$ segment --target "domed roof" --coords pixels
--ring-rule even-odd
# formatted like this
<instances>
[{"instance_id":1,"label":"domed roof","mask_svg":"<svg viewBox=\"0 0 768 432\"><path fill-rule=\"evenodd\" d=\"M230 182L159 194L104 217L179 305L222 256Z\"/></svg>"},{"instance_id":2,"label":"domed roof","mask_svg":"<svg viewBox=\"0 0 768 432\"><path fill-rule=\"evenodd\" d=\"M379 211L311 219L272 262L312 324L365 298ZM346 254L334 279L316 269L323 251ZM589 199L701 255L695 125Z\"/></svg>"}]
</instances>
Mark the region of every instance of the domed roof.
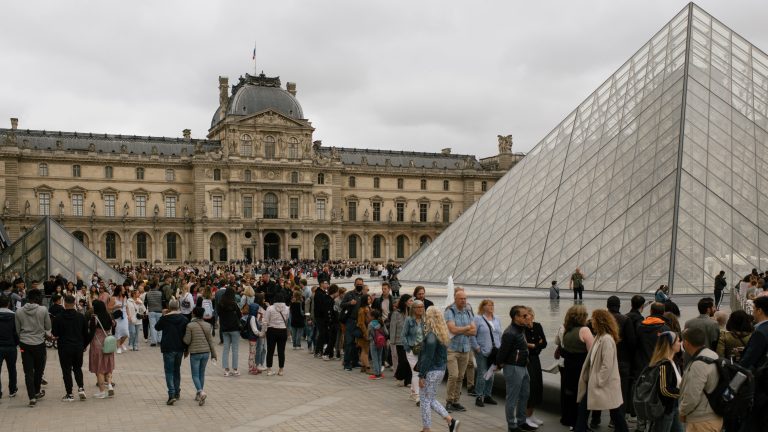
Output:
<instances>
[{"instance_id":1,"label":"domed roof","mask_svg":"<svg viewBox=\"0 0 768 432\"><path fill-rule=\"evenodd\" d=\"M227 115L248 115L271 109L293 119L303 119L303 111L297 99L287 90L282 89L279 77L266 77L263 73L257 76L253 76L248 74L244 77L240 77L239 83L233 87L227 110ZM218 109L214 114L212 121L212 127L221 120Z\"/></svg>"}]
</instances>

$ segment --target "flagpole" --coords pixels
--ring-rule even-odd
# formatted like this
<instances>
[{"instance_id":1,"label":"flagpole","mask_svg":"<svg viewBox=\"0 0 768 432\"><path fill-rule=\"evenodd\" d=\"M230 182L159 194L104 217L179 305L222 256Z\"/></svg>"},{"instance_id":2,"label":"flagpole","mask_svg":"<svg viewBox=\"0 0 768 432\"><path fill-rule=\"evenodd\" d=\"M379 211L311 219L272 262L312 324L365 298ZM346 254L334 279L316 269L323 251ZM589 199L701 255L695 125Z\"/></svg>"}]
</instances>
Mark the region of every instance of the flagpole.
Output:
<instances>
[{"instance_id":1,"label":"flagpole","mask_svg":"<svg viewBox=\"0 0 768 432\"><path fill-rule=\"evenodd\" d=\"M258 75L256 59L256 42L254 42L253 57L254 75L255 76L257 76Z\"/></svg>"}]
</instances>

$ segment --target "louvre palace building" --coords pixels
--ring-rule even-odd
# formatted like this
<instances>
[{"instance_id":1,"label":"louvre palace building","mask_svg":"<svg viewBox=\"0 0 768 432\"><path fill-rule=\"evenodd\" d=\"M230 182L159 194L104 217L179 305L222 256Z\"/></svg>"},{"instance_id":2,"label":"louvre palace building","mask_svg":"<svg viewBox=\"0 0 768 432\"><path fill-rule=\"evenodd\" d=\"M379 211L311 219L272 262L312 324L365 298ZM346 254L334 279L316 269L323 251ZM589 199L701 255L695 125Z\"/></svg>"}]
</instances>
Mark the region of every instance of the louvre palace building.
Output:
<instances>
[{"instance_id":1,"label":"louvre palace building","mask_svg":"<svg viewBox=\"0 0 768 432\"><path fill-rule=\"evenodd\" d=\"M367 260L374 263L401 262L442 232L523 157L511 151L511 136L499 136L498 155L478 160L475 156L453 154L449 148L435 153L360 149L327 146L313 139L314 128L296 98L296 84L288 82L283 89L279 78L247 74L230 87L227 77L219 77L219 98L206 139L192 139L190 130L184 130L182 138L23 129L23 119L11 118L10 129L0 129L0 217L12 242L48 214L109 264L150 262L168 264L270 259Z\"/></svg>"}]
</instances>

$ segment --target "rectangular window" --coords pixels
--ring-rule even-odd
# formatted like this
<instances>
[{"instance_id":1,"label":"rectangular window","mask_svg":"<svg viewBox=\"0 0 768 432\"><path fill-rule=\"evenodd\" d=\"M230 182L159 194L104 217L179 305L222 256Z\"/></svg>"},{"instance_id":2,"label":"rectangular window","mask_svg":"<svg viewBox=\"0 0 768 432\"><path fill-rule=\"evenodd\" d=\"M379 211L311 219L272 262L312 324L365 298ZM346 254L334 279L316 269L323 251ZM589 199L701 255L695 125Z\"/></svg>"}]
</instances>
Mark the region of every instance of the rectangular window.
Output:
<instances>
[{"instance_id":1,"label":"rectangular window","mask_svg":"<svg viewBox=\"0 0 768 432\"><path fill-rule=\"evenodd\" d=\"M166 181L175 181L175 173L173 169L166 169L165 173L165 177Z\"/></svg>"},{"instance_id":2,"label":"rectangular window","mask_svg":"<svg viewBox=\"0 0 768 432\"><path fill-rule=\"evenodd\" d=\"M381 220L381 202L374 202L372 203L373 207L373 221L378 222Z\"/></svg>"},{"instance_id":3,"label":"rectangular window","mask_svg":"<svg viewBox=\"0 0 768 432\"><path fill-rule=\"evenodd\" d=\"M213 218L222 218L222 209L223 197L218 195L212 197L213 214Z\"/></svg>"},{"instance_id":4,"label":"rectangular window","mask_svg":"<svg viewBox=\"0 0 768 432\"><path fill-rule=\"evenodd\" d=\"M176 212L177 196L165 196L165 217L170 218L176 218Z\"/></svg>"},{"instance_id":5,"label":"rectangular window","mask_svg":"<svg viewBox=\"0 0 768 432\"><path fill-rule=\"evenodd\" d=\"M445 191L449 191L450 187L450 183L449 180L444 180L443 183L443 190Z\"/></svg>"},{"instance_id":6,"label":"rectangular window","mask_svg":"<svg viewBox=\"0 0 768 432\"><path fill-rule=\"evenodd\" d=\"M445 223L449 223L450 221L450 204L445 202L442 206L442 222Z\"/></svg>"},{"instance_id":7,"label":"rectangular window","mask_svg":"<svg viewBox=\"0 0 768 432\"><path fill-rule=\"evenodd\" d=\"M243 217L249 219L253 217L253 197L251 196L243 196Z\"/></svg>"},{"instance_id":8,"label":"rectangular window","mask_svg":"<svg viewBox=\"0 0 768 432\"><path fill-rule=\"evenodd\" d=\"M139 180L144 180L145 170L143 167L139 167L137 168L136 169L136 179Z\"/></svg>"},{"instance_id":9,"label":"rectangular window","mask_svg":"<svg viewBox=\"0 0 768 432\"><path fill-rule=\"evenodd\" d=\"M290 219L298 219L299 217L299 198L298 198L293 197L289 199L289 215Z\"/></svg>"},{"instance_id":10,"label":"rectangular window","mask_svg":"<svg viewBox=\"0 0 768 432\"><path fill-rule=\"evenodd\" d=\"M81 177L81 166L79 165L73 165L72 168L72 176L77 178Z\"/></svg>"},{"instance_id":11,"label":"rectangular window","mask_svg":"<svg viewBox=\"0 0 768 432\"><path fill-rule=\"evenodd\" d=\"M356 236L352 235L351 234L348 238L348 240L349 258L353 259L357 258L357 240Z\"/></svg>"},{"instance_id":12,"label":"rectangular window","mask_svg":"<svg viewBox=\"0 0 768 432\"><path fill-rule=\"evenodd\" d=\"M114 178L113 177L113 167L111 166L105 166L105 178L110 179Z\"/></svg>"},{"instance_id":13,"label":"rectangular window","mask_svg":"<svg viewBox=\"0 0 768 432\"><path fill-rule=\"evenodd\" d=\"M428 214L428 203L420 203L419 206L419 221L422 222L427 222Z\"/></svg>"},{"instance_id":14,"label":"rectangular window","mask_svg":"<svg viewBox=\"0 0 768 432\"><path fill-rule=\"evenodd\" d=\"M177 236L174 234L168 234L166 241L166 259L173 260L177 259Z\"/></svg>"},{"instance_id":15,"label":"rectangular window","mask_svg":"<svg viewBox=\"0 0 768 432\"><path fill-rule=\"evenodd\" d=\"M39 200L39 215L44 215L42 216L50 215L50 203L51 197L50 193L46 192L41 192L38 194Z\"/></svg>"},{"instance_id":16,"label":"rectangular window","mask_svg":"<svg viewBox=\"0 0 768 432\"><path fill-rule=\"evenodd\" d=\"M374 236L373 240L372 251L373 258L381 258L381 252L382 247L381 242L382 237L377 235L378 236Z\"/></svg>"},{"instance_id":17,"label":"rectangular window","mask_svg":"<svg viewBox=\"0 0 768 432\"><path fill-rule=\"evenodd\" d=\"M146 210L147 196L140 195L135 197L135 217L146 217Z\"/></svg>"},{"instance_id":18,"label":"rectangular window","mask_svg":"<svg viewBox=\"0 0 768 432\"><path fill-rule=\"evenodd\" d=\"M104 215L108 217L115 217L115 207L116 199L115 195L108 194L104 196L104 201L105 211Z\"/></svg>"},{"instance_id":19,"label":"rectangular window","mask_svg":"<svg viewBox=\"0 0 768 432\"><path fill-rule=\"evenodd\" d=\"M72 216L83 216L84 198L83 194L72 194L71 198L72 204Z\"/></svg>"},{"instance_id":20,"label":"rectangular window","mask_svg":"<svg viewBox=\"0 0 768 432\"><path fill-rule=\"evenodd\" d=\"M377 189L380 187L380 178L378 177L374 177L373 180L373 187Z\"/></svg>"},{"instance_id":21,"label":"rectangular window","mask_svg":"<svg viewBox=\"0 0 768 432\"><path fill-rule=\"evenodd\" d=\"M397 202L396 205L396 218L397 222L404 222L405 203L403 202Z\"/></svg>"},{"instance_id":22,"label":"rectangular window","mask_svg":"<svg viewBox=\"0 0 768 432\"><path fill-rule=\"evenodd\" d=\"M400 178L398 178L397 181L397 188L400 189L404 189L404 179Z\"/></svg>"},{"instance_id":23,"label":"rectangular window","mask_svg":"<svg viewBox=\"0 0 768 432\"><path fill-rule=\"evenodd\" d=\"M356 221L356 216L357 202L353 201L349 201L351 202L348 202L348 221Z\"/></svg>"},{"instance_id":24,"label":"rectangular window","mask_svg":"<svg viewBox=\"0 0 768 432\"><path fill-rule=\"evenodd\" d=\"M143 233L139 233L136 237L136 259L147 259L147 236Z\"/></svg>"},{"instance_id":25,"label":"rectangular window","mask_svg":"<svg viewBox=\"0 0 768 432\"><path fill-rule=\"evenodd\" d=\"M316 202L316 219L322 221L326 220L325 219L325 208L326 200L324 199L317 199Z\"/></svg>"}]
</instances>

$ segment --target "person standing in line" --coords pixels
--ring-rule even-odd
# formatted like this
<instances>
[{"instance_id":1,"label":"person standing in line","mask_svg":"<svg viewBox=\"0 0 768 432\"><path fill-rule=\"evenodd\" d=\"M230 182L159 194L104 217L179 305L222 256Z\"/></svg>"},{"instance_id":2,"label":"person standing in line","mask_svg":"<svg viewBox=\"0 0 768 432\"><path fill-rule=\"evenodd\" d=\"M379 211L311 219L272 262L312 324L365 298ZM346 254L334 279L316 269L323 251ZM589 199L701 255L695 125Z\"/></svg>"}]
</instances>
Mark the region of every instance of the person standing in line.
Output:
<instances>
[{"instance_id":1,"label":"person standing in line","mask_svg":"<svg viewBox=\"0 0 768 432\"><path fill-rule=\"evenodd\" d=\"M397 380L402 380L404 386L410 386L412 378L411 370L408 364L405 351L403 339L403 331L408 307L412 302L410 294L405 294L396 300L396 307L391 316L389 329L390 339L390 346L393 353L393 368L395 371L394 375Z\"/></svg>"},{"instance_id":2,"label":"person standing in line","mask_svg":"<svg viewBox=\"0 0 768 432\"><path fill-rule=\"evenodd\" d=\"M180 313L179 308L179 301L175 299L171 299L168 303L168 312L160 318L156 325L156 330L163 332L164 336L161 341L161 351L163 356L163 360L168 396L167 405L173 405L180 397L180 369L183 355L185 351L185 346L183 340L188 322L185 316Z\"/></svg>"},{"instance_id":3,"label":"person standing in line","mask_svg":"<svg viewBox=\"0 0 768 432\"><path fill-rule=\"evenodd\" d=\"M183 342L187 347L187 351L190 357L190 363L192 379L196 390L196 395L195 399L201 407L204 405L207 397L204 387L205 379L205 371L209 357L215 361L217 356L211 333L211 325L204 320L203 317L205 310L201 307L195 307L193 310L193 319L186 327Z\"/></svg>"},{"instance_id":4,"label":"person standing in line","mask_svg":"<svg viewBox=\"0 0 768 432\"><path fill-rule=\"evenodd\" d=\"M584 288L583 281L585 279L585 275L581 271L577 266L569 281L569 289L572 289L574 294L574 300L583 300L583 292Z\"/></svg>"},{"instance_id":5,"label":"person standing in line","mask_svg":"<svg viewBox=\"0 0 768 432\"><path fill-rule=\"evenodd\" d=\"M483 377L495 360L495 354L501 344L501 324L498 318L494 314L494 304L492 300L485 299L480 302L478 309L478 314L474 318L475 325L477 330L476 335L470 337L470 343L473 349L477 365L475 382L477 395L475 405L479 407L484 407L486 403L492 405L497 405L496 401L492 399L491 394L493 386L494 374L487 380Z\"/></svg>"},{"instance_id":6,"label":"person standing in line","mask_svg":"<svg viewBox=\"0 0 768 432\"><path fill-rule=\"evenodd\" d=\"M683 429L679 419L679 407L678 402L680 395L680 382L682 378L681 372L674 358L681 348L680 338L677 333L669 331L661 334L658 339L649 366L659 368L659 383L658 392L659 398L664 408L664 414L660 417L651 421L651 432L676 432Z\"/></svg>"},{"instance_id":7,"label":"person standing in line","mask_svg":"<svg viewBox=\"0 0 768 432\"><path fill-rule=\"evenodd\" d=\"M86 341L88 337L88 329L84 316L75 310L75 297L69 294L64 297L64 311L55 318L52 323L52 335L57 339L59 361L62 371L66 393L61 401L70 402L74 401L72 376L74 373L75 381L78 387L78 396L81 401L86 400L82 370L83 360L83 353L86 347Z\"/></svg>"},{"instance_id":8,"label":"person standing in line","mask_svg":"<svg viewBox=\"0 0 768 432\"><path fill-rule=\"evenodd\" d=\"M706 347L713 351L717 350L717 345L720 335L720 329L718 324L713 318L715 311L715 301L711 298L707 297L699 300L697 307L700 315L685 322L684 329L688 329L694 327L701 328L704 332L706 336Z\"/></svg>"},{"instance_id":9,"label":"person standing in line","mask_svg":"<svg viewBox=\"0 0 768 432\"><path fill-rule=\"evenodd\" d=\"M727 287L727 283L725 275L725 271L721 270L715 278L714 287L714 295L716 310L719 310L720 305L724 289Z\"/></svg>"},{"instance_id":10,"label":"person standing in line","mask_svg":"<svg viewBox=\"0 0 768 432\"><path fill-rule=\"evenodd\" d=\"M149 330L150 334L149 341L151 347L155 347L161 340L162 334L156 330L156 324L162 316L163 308L162 301L163 303L162 293L159 289L156 282L152 281L150 285L145 297L145 303L149 318Z\"/></svg>"},{"instance_id":11,"label":"person standing in line","mask_svg":"<svg viewBox=\"0 0 768 432\"><path fill-rule=\"evenodd\" d=\"M99 300L93 300L92 305L93 310L88 324L89 366L89 372L96 374L99 391L93 395L94 398L101 399L114 396L114 388L112 384L112 375L115 365L115 353L104 353L103 348L106 337L110 335L111 330L114 326L114 322L111 316L107 311L106 304Z\"/></svg>"},{"instance_id":12,"label":"person standing in line","mask_svg":"<svg viewBox=\"0 0 768 432\"><path fill-rule=\"evenodd\" d=\"M421 351L424 334L424 320L425 308L424 303L420 300L413 300L410 310L410 316L405 320L403 330L403 343L406 354L406 359L412 372L412 377L416 376L418 372L414 368L418 361L418 357ZM412 379L410 399L415 402L419 402L419 385L418 380Z\"/></svg>"},{"instance_id":13,"label":"person standing in line","mask_svg":"<svg viewBox=\"0 0 768 432\"><path fill-rule=\"evenodd\" d=\"M681 421L686 423L686 432L720 432L723 425L723 418L717 415L711 408L707 395L715 390L719 380L719 376L716 364L709 364L696 358L701 356L714 360L718 359L717 354L707 347L707 337L705 331L699 327L693 327L686 330L683 334L683 348L691 358L684 372L680 389L679 412Z\"/></svg>"},{"instance_id":14,"label":"person standing in line","mask_svg":"<svg viewBox=\"0 0 768 432\"><path fill-rule=\"evenodd\" d=\"M619 331L615 320L609 311L604 309L598 309L592 312L591 326L596 335L582 368L579 380L577 399L579 406L575 432L586 432L589 411L596 411L609 410L614 429L618 432L628 432L628 428L625 418L620 375L618 364L616 343L619 339Z\"/></svg>"},{"instance_id":15,"label":"person standing in line","mask_svg":"<svg viewBox=\"0 0 768 432\"><path fill-rule=\"evenodd\" d=\"M16 311L15 318L15 323L19 338L22 361L25 377L25 381L30 407L34 407L39 399L45 397L45 392L42 388L43 375L47 356L45 344L45 340L51 333L51 321L47 309L41 305L43 300L43 293L38 289L30 289L27 295L28 302Z\"/></svg>"},{"instance_id":16,"label":"person standing in line","mask_svg":"<svg viewBox=\"0 0 768 432\"><path fill-rule=\"evenodd\" d=\"M540 427L544 421L534 415L534 410L543 402L543 375L540 357L540 353L547 347L547 341L541 323L535 321L535 314L532 308L528 308L529 317L525 331L525 336L529 352L529 359L527 367L530 379L530 392L527 404L526 417L526 422L529 426Z\"/></svg>"},{"instance_id":17,"label":"person standing in line","mask_svg":"<svg viewBox=\"0 0 768 432\"><path fill-rule=\"evenodd\" d=\"M264 319L266 327L267 349L267 356L266 360L267 366L267 376L272 376L276 374L272 370L275 348L277 348L278 362L279 368L277 372L278 376L284 376L285 356L285 348L288 336L288 330L289 308L285 305L283 293L276 293L273 298L274 303L267 308Z\"/></svg>"},{"instance_id":18,"label":"person standing in line","mask_svg":"<svg viewBox=\"0 0 768 432\"><path fill-rule=\"evenodd\" d=\"M511 324L506 328L501 337L501 344L496 359L497 367L503 371L506 387L505 414L509 432L528 431L538 430L526 422L526 410L530 389L530 380L526 366L528 362L529 352L528 345L524 335L529 318L528 307L517 304L510 309Z\"/></svg>"},{"instance_id":19,"label":"person standing in line","mask_svg":"<svg viewBox=\"0 0 768 432\"><path fill-rule=\"evenodd\" d=\"M364 281L359 277L354 280L354 289L347 292L343 297L340 303L341 311L341 315L347 317L344 321L344 345L343 366L346 371L351 371L353 367L358 367L360 360L357 349L356 342L356 330L359 310L361 306L361 298L363 293Z\"/></svg>"},{"instance_id":20,"label":"person standing in line","mask_svg":"<svg viewBox=\"0 0 768 432\"><path fill-rule=\"evenodd\" d=\"M460 421L452 417L436 398L437 387L444 377L447 361L447 346L450 342L449 332L443 316L437 308L432 308L426 312L423 344L418 360L419 365L418 380L420 390L420 405L423 428L422 432L429 432L432 426L431 411L435 411L447 421L450 432L459 431Z\"/></svg>"},{"instance_id":21,"label":"person standing in line","mask_svg":"<svg viewBox=\"0 0 768 432\"><path fill-rule=\"evenodd\" d=\"M19 337L16 329L14 312L10 310L11 297L4 294L0 294L0 371L1 373L3 361L5 363L8 374L8 394L11 398L16 396L18 390L17 385L17 376L16 363L18 355ZM0 383L0 400L2 397L2 388Z\"/></svg>"},{"instance_id":22,"label":"person standing in line","mask_svg":"<svg viewBox=\"0 0 768 432\"><path fill-rule=\"evenodd\" d=\"M566 313L563 326L564 331L561 339L560 354L564 360L562 372L561 390L563 395L561 424L571 427L575 426L578 414L577 394L580 374L588 353L594 341L592 333L587 326L588 315L585 307L579 303L570 307Z\"/></svg>"},{"instance_id":23,"label":"person standing in line","mask_svg":"<svg viewBox=\"0 0 768 432\"><path fill-rule=\"evenodd\" d=\"M467 410L459 402L462 381L467 369L467 364L471 361L470 356L471 351L470 336L476 336L477 328L473 320L471 312L467 306L467 296L464 290L457 288L454 294L454 304L447 308L444 315L449 332L452 336L448 349L448 386L446 408L449 412Z\"/></svg>"},{"instance_id":24,"label":"person standing in line","mask_svg":"<svg viewBox=\"0 0 768 432\"><path fill-rule=\"evenodd\" d=\"M304 328L306 325L303 304L304 303L302 293L298 291L293 292L290 307L289 305L291 319L290 320L290 329L293 348L295 350L301 350L301 341L304 334Z\"/></svg>"},{"instance_id":25,"label":"person standing in line","mask_svg":"<svg viewBox=\"0 0 768 432\"><path fill-rule=\"evenodd\" d=\"M259 368L261 364L259 355L261 348L259 341L263 339L262 328L263 317L264 311L261 310L260 302L263 300L263 294L259 293L254 296L254 301L248 305L248 324L250 328L249 336L248 340L249 344L249 357L248 361L249 369L249 374L254 375L262 374ZM255 300L257 295L260 297L258 302Z\"/></svg>"},{"instance_id":26,"label":"person standing in line","mask_svg":"<svg viewBox=\"0 0 768 432\"><path fill-rule=\"evenodd\" d=\"M239 328L239 321L241 317L241 312L236 302L234 289L228 288L223 293L220 300L217 304L217 314L219 318L220 332L224 341L222 365L224 369L224 376L239 376L238 365L239 339L240 339ZM232 371L230 371L230 351L231 355Z\"/></svg>"},{"instance_id":27,"label":"person standing in line","mask_svg":"<svg viewBox=\"0 0 768 432\"><path fill-rule=\"evenodd\" d=\"M622 396L625 403L625 408L632 404L628 402L632 400L632 383L631 376L635 337L634 324L630 318L620 313L621 303L620 299L616 296L610 296L607 300L606 306L616 321L619 332L619 340L617 343L617 357L622 389Z\"/></svg>"},{"instance_id":28,"label":"person standing in line","mask_svg":"<svg viewBox=\"0 0 768 432\"><path fill-rule=\"evenodd\" d=\"M742 354L740 364L743 367L756 371L768 362L768 297L763 297L755 298L753 315L756 323L754 327L754 331L750 337ZM760 378L764 381L756 383L754 401L754 406L748 419L745 419L745 427L752 428L747 430L756 431L765 424L765 413L768 407L768 383L764 382L766 378L765 374Z\"/></svg>"},{"instance_id":29,"label":"person standing in line","mask_svg":"<svg viewBox=\"0 0 768 432\"><path fill-rule=\"evenodd\" d=\"M376 380L383 378L382 369L382 363L384 351L384 345L386 345L386 339L387 331L381 321L381 314L379 310L375 309L371 309L369 312L371 318L366 330L369 341L369 351L371 355L371 366L372 370L369 379ZM377 336L382 336L385 338L382 346L377 345Z\"/></svg>"}]
</instances>

